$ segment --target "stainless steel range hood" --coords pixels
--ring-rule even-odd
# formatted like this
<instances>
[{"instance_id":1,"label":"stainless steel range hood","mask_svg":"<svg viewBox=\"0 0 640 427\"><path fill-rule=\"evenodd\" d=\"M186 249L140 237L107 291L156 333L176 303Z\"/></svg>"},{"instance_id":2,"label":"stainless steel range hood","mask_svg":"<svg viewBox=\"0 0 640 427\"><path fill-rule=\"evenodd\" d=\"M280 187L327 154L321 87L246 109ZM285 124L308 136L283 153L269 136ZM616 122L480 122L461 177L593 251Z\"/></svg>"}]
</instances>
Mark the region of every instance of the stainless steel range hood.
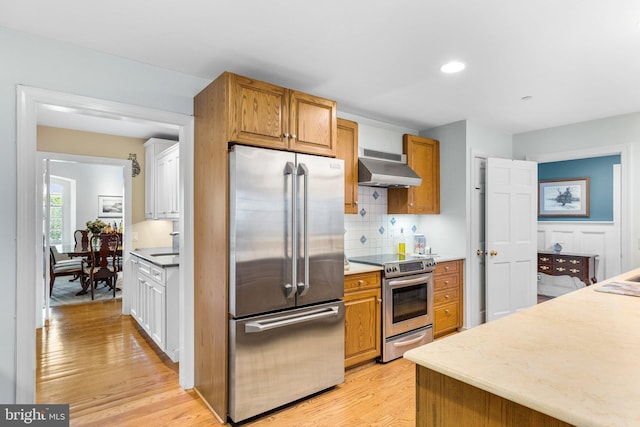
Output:
<instances>
[{"instance_id":1,"label":"stainless steel range hood","mask_svg":"<svg viewBox=\"0 0 640 427\"><path fill-rule=\"evenodd\" d=\"M419 186L421 183L421 179L406 163L406 155L381 152L362 148L360 148L358 167L358 184L363 186L386 187L400 187Z\"/></svg>"}]
</instances>

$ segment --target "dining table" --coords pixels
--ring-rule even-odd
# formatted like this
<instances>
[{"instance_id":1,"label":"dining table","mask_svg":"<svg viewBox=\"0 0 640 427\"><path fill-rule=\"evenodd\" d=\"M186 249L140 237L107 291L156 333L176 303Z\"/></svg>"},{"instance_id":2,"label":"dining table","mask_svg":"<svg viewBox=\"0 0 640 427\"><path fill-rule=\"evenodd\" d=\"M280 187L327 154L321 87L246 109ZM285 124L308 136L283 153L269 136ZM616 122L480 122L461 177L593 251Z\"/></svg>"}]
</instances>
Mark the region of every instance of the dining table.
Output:
<instances>
[{"instance_id":1,"label":"dining table","mask_svg":"<svg viewBox=\"0 0 640 427\"><path fill-rule=\"evenodd\" d=\"M71 258L81 257L88 261L90 261L92 249L97 259L99 256L99 248L97 247L90 248L88 244L83 245L80 241L76 244L59 244L53 245L60 254L66 255ZM78 296L86 294L88 291L88 284L82 283L82 290L75 294ZM123 246L119 245L116 251L117 257L122 257Z\"/></svg>"}]
</instances>

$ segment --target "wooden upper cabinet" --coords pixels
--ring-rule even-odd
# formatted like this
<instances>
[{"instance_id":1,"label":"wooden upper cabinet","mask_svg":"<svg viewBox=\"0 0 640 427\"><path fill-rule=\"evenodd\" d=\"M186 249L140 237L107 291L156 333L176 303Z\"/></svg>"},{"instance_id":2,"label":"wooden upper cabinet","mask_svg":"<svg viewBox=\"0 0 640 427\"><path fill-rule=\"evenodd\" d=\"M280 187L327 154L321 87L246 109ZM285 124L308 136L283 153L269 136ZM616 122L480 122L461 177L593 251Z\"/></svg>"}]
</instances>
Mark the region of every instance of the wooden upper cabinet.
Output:
<instances>
[{"instance_id":1,"label":"wooden upper cabinet","mask_svg":"<svg viewBox=\"0 0 640 427\"><path fill-rule=\"evenodd\" d=\"M260 81L228 73L230 101L229 140L263 147L329 156L335 156L335 150L337 137L336 118L336 102Z\"/></svg>"},{"instance_id":2,"label":"wooden upper cabinet","mask_svg":"<svg viewBox=\"0 0 640 427\"><path fill-rule=\"evenodd\" d=\"M440 183L439 160L439 141L428 138L405 134L403 138L403 151L407 156L407 163L422 179L421 185L417 187L401 188L389 188L388 193L388 213L393 214L440 214Z\"/></svg>"},{"instance_id":3,"label":"wooden upper cabinet","mask_svg":"<svg viewBox=\"0 0 640 427\"><path fill-rule=\"evenodd\" d=\"M288 139L285 135L288 129L288 110L289 94L287 89L260 81L251 79L233 74L229 74L230 78L230 104L231 108L229 124L230 128L230 141L245 143L252 145L257 145L269 148L286 149L288 145Z\"/></svg>"},{"instance_id":4,"label":"wooden upper cabinet","mask_svg":"<svg viewBox=\"0 0 640 427\"><path fill-rule=\"evenodd\" d=\"M335 156L337 136L337 109L336 102L297 91L289 91L290 95L289 125L289 149L293 151L329 156Z\"/></svg>"},{"instance_id":5,"label":"wooden upper cabinet","mask_svg":"<svg viewBox=\"0 0 640 427\"><path fill-rule=\"evenodd\" d=\"M337 120L337 135L336 158L344 160L344 177L345 181L344 194L344 210L345 214L354 214L358 212L358 124L355 122L339 118Z\"/></svg>"}]
</instances>

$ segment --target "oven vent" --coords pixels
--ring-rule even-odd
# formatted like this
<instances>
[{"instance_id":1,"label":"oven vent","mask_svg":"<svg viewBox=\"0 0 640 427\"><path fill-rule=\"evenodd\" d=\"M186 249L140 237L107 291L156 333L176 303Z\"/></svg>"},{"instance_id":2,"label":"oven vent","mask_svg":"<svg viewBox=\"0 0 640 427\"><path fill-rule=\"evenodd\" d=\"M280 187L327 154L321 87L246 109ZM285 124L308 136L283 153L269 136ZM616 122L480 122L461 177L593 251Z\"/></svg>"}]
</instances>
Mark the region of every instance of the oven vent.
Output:
<instances>
[{"instance_id":1,"label":"oven vent","mask_svg":"<svg viewBox=\"0 0 640 427\"><path fill-rule=\"evenodd\" d=\"M386 187L391 188L417 186L421 185L421 179L406 163L406 155L378 151L361 148L359 150L358 173L358 184L363 186Z\"/></svg>"}]
</instances>

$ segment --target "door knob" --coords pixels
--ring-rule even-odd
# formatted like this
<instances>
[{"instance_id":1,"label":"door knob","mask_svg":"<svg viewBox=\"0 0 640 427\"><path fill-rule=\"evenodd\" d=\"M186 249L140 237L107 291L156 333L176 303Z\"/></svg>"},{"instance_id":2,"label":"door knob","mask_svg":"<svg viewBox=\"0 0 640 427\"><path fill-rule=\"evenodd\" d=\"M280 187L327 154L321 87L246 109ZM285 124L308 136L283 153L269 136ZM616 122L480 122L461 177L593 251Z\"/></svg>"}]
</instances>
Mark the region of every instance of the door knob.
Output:
<instances>
[{"instance_id":1,"label":"door knob","mask_svg":"<svg viewBox=\"0 0 640 427\"><path fill-rule=\"evenodd\" d=\"M497 251L493 250L490 251L490 256L496 256L498 255Z\"/></svg>"},{"instance_id":2,"label":"door knob","mask_svg":"<svg viewBox=\"0 0 640 427\"><path fill-rule=\"evenodd\" d=\"M484 250L478 249L476 252L477 255L480 256L484 255Z\"/></svg>"}]
</instances>

